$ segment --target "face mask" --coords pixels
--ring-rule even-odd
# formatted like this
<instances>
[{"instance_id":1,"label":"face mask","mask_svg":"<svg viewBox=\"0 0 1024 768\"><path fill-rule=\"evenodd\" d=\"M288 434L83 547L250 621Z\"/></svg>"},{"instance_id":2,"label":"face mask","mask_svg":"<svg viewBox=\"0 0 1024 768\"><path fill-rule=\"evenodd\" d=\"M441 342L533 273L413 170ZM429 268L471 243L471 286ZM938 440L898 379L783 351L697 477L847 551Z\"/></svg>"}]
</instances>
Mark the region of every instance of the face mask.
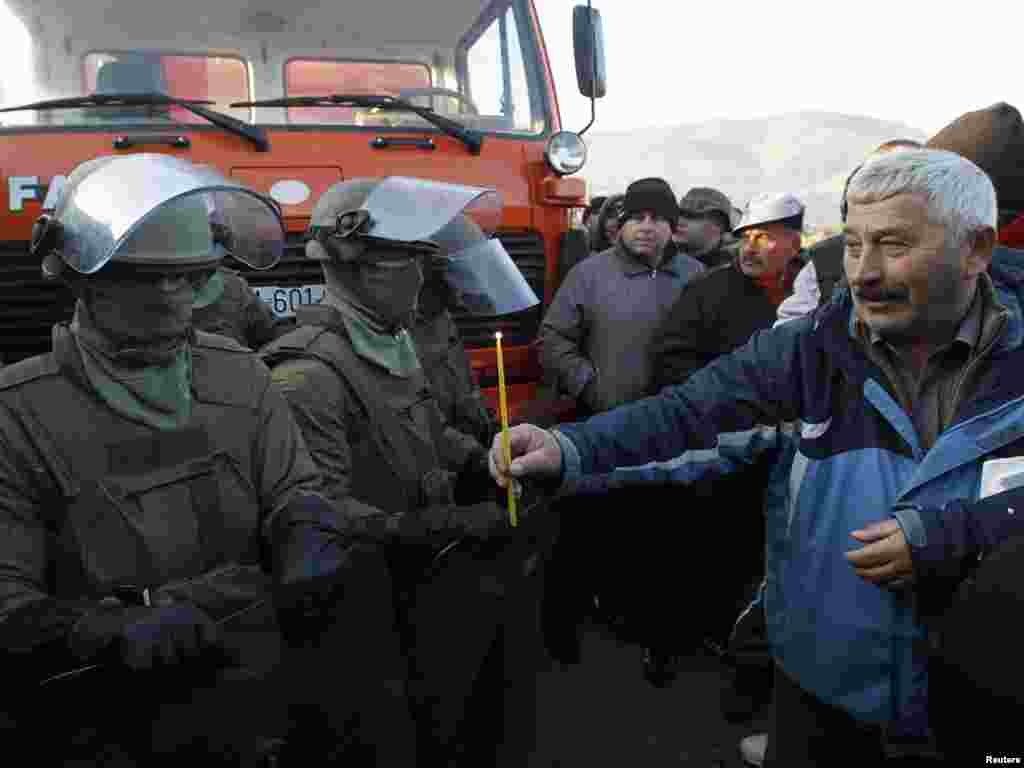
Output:
<instances>
[{"instance_id":1,"label":"face mask","mask_svg":"<svg viewBox=\"0 0 1024 768\"><path fill-rule=\"evenodd\" d=\"M424 279L422 269L418 258L399 261L383 261L363 264L359 267L353 288L359 299L369 309L384 323L390 326L407 325L411 314L416 309L418 296L422 288Z\"/></svg>"},{"instance_id":2,"label":"face mask","mask_svg":"<svg viewBox=\"0 0 1024 768\"><path fill-rule=\"evenodd\" d=\"M148 279L139 275L138 279L117 281L98 279L88 288L87 301L97 328L117 344L132 344L161 343L185 337L191 325L195 288L188 279L173 276L164 281L158 278Z\"/></svg>"},{"instance_id":3,"label":"face mask","mask_svg":"<svg viewBox=\"0 0 1024 768\"><path fill-rule=\"evenodd\" d=\"M431 267L425 278L424 286L419 296L417 309L422 317L435 317L445 310L458 306L458 298L444 279L443 269L436 266Z\"/></svg>"}]
</instances>

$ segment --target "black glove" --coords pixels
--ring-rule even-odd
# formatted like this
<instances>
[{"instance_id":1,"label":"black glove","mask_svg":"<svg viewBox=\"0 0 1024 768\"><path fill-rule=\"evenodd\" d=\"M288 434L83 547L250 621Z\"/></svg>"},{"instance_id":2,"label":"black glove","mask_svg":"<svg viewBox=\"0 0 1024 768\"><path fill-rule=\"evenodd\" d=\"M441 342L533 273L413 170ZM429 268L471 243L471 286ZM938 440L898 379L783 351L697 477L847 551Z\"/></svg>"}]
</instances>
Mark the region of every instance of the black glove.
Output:
<instances>
[{"instance_id":1,"label":"black glove","mask_svg":"<svg viewBox=\"0 0 1024 768\"><path fill-rule=\"evenodd\" d=\"M436 505L420 509L413 513L420 524L424 526L428 533L446 532L472 536L479 538L507 535L512 531L507 508L493 501L485 501L467 505Z\"/></svg>"},{"instance_id":2,"label":"black glove","mask_svg":"<svg viewBox=\"0 0 1024 768\"><path fill-rule=\"evenodd\" d=\"M218 627L205 612L193 604L184 602L163 606L132 606L113 601L109 603L105 601L98 604L96 610L81 617L72 628L69 638L69 647L77 658L83 661L91 660L108 651L113 651L124 665L133 670L147 670L159 665L169 666L196 661L201 657L209 658L215 655L225 656Z\"/></svg>"},{"instance_id":3,"label":"black glove","mask_svg":"<svg viewBox=\"0 0 1024 768\"><path fill-rule=\"evenodd\" d=\"M488 464L488 451L482 450L474 453L455 477L453 492L453 499L456 505L469 505L485 501L500 501L505 491L498 486L490 474Z\"/></svg>"},{"instance_id":4,"label":"black glove","mask_svg":"<svg viewBox=\"0 0 1024 768\"><path fill-rule=\"evenodd\" d=\"M353 538L347 534L339 513L319 496L306 495L295 498L275 519L271 538L272 570L275 582L275 600L282 630L289 641L301 641L318 635L331 614L331 607L336 600L351 559Z\"/></svg>"}]
</instances>

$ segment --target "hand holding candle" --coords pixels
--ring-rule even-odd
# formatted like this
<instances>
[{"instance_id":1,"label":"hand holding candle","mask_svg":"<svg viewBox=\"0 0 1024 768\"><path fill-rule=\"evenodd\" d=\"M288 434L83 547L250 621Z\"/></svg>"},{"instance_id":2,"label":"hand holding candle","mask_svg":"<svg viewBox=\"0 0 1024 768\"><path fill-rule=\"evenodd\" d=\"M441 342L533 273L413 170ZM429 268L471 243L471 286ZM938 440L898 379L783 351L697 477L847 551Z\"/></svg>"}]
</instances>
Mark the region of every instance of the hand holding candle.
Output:
<instances>
[{"instance_id":1,"label":"hand holding candle","mask_svg":"<svg viewBox=\"0 0 1024 768\"><path fill-rule=\"evenodd\" d=\"M509 427L506 389L501 340L502 336L501 332L495 332L497 361L499 384L499 404L502 432L502 443L507 466L511 466L511 446L508 433ZM508 506L510 523L512 527L517 527L516 497L515 482L508 482Z\"/></svg>"}]
</instances>

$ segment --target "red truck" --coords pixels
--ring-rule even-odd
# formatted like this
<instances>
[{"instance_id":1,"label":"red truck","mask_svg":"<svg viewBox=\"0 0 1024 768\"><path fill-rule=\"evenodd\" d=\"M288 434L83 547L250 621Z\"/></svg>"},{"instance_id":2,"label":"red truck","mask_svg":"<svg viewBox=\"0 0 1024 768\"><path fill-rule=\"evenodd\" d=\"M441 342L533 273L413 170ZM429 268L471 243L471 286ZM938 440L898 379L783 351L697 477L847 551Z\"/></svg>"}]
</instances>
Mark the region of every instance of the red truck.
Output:
<instances>
[{"instance_id":1,"label":"red truck","mask_svg":"<svg viewBox=\"0 0 1024 768\"><path fill-rule=\"evenodd\" d=\"M80 162L104 154L162 151L212 166L280 202L291 240L286 256L274 270L244 275L277 314L289 315L296 305L318 301L323 287L319 265L303 258L302 237L318 195L342 178L401 175L496 188L503 198L503 216L497 235L538 295L550 301L572 208L585 205L586 185L576 174L585 162L586 148L578 134L562 130L554 84L534 0L376 0L364 4L303 0L284 4L267 0L107 0L101 7L78 0L9 0L10 24L22 24L30 53L20 73L16 55L9 58L0 126L0 168L9 201L0 214L0 358L7 363L48 350L51 324L70 316L71 298L64 287L44 281L28 247L33 220L54 205L69 171ZM496 378L493 333L504 332L511 410L533 397L540 371L532 348L543 306L518 315L485 321L457 318L484 390L493 397ZM598 13L582 5L575 10L577 72L584 95L602 95L604 63Z\"/></svg>"}]
</instances>

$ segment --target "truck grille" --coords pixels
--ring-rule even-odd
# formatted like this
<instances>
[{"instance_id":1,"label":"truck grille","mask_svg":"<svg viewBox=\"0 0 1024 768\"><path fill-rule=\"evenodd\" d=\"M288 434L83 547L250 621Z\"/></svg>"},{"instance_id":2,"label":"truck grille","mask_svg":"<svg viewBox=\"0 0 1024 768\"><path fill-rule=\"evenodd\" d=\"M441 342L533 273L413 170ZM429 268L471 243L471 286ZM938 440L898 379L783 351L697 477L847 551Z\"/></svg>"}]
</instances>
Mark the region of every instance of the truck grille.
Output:
<instances>
[{"instance_id":1,"label":"truck grille","mask_svg":"<svg viewBox=\"0 0 1024 768\"><path fill-rule=\"evenodd\" d=\"M9 363L49 351L52 325L70 319L73 308L73 295L61 282L44 280L38 258L30 256L26 242L0 242L0 360ZM501 330L509 346L529 343L536 336L543 308L539 305L533 309L513 315L492 319L479 319L456 313L456 321L468 347L493 346L493 332ZM323 282L319 263L305 258L301 233L289 234L284 258L273 270L259 272L232 262L252 286L294 286ZM499 238L537 295L544 297L545 256L543 238L536 232L498 232Z\"/></svg>"},{"instance_id":2,"label":"truck grille","mask_svg":"<svg viewBox=\"0 0 1024 768\"><path fill-rule=\"evenodd\" d=\"M39 258L29 255L27 242L2 242L0 246L0 358L6 364L49 351L51 344L51 329L54 324L71 318L74 300L69 289L58 281L45 280L42 275Z\"/></svg>"}]
</instances>

